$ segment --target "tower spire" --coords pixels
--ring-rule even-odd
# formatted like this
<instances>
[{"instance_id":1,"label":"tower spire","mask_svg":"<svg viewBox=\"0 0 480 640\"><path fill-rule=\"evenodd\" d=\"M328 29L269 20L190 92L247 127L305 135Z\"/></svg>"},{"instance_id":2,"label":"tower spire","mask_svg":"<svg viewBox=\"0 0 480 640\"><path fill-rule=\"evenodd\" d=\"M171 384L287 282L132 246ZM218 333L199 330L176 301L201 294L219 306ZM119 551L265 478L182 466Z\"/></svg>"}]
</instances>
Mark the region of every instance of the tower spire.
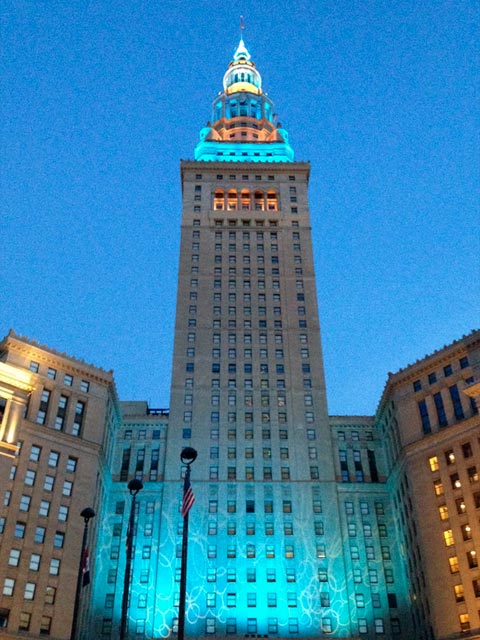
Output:
<instances>
[{"instance_id":1,"label":"tower spire","mask_svg":"<svg viewBox=\"0 0 480 640\"><path fill-rule=\"evenodd\" d=\"M223 92L219 92L214 101L212 119L200 132L200 141L195 150L195 160L212 160L230 162L248 161L261 162L286 162L293 161L294 155L288 140L288 132L275 122L272 100L262 91L262 78L242 38L244 27L243 16L240 16L240 40L225 74L223 78Z\"/></svg>"}]
</instances>

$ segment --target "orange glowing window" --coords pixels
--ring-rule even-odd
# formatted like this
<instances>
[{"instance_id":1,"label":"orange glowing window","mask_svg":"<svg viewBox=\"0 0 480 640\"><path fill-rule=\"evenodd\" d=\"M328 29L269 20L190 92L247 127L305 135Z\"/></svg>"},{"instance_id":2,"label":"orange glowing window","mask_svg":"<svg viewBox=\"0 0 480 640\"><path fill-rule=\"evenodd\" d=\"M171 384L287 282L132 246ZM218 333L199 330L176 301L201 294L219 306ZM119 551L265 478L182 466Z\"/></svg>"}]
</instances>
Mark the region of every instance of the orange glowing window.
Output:
<instances>
[{"instance_id":1,"label":"orange glowing window","mask_svg":"<svg viewBox=\"0 0 480 640\"><path fill-rule=\"evenodd\" d=\"M251 207L251 199L250 192L247 190L242 190L241 195L241 209L244 210L249 210Z\"/></svg>"},{"instance_id":2,"label":"orange glowing window","mask_svg":"<svg viewBox=\"0 0 480 640\"><path fill-rule=\"evenodd\" d=\"M217 210L224 210L225 206L225 203L224 194L223 190L216 190L214 194L214 209Z\"/></svg>"},{"instance_id":3,"label":"orange glowing window","mask_svg":"<svg viewBox=\"0 0 480 640\"><path fill-rule=\"evenodd\" d=\"M265 209L264 202L264 195L262 191L255 191L254 196L254 202L255 210L259 210L262 211Z\"/></svg>"},{"instance_id":4,"label":"orange glowing window","mask_svg":"<svg viewBox=\"0 0 480 640\"><path fill-rule=\"evenodd\" d=\"M275 191L269 191L267 194L267 207L268 211L277 211L278 209L278 204L277 195Z\"/></svg>"},{"instance_id":5,"label":"orange glowing window","mask_svg":"<svg viewBox=\"0 0 480 640\"><path fill-rule=\"evenodd\" d=\"M228 193L227 198L227 209L230 210L234 210L238 209L238 195L236 191L232 190L231 189Z\"/></svg>"}]
</instances>

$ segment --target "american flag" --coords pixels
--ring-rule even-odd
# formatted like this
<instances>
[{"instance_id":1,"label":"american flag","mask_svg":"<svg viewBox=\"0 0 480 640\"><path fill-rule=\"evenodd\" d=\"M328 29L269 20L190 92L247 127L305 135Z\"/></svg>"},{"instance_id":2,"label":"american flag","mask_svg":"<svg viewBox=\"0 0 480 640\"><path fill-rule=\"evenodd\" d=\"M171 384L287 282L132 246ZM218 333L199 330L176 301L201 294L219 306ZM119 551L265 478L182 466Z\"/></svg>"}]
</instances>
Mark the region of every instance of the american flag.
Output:
<instances>
[{"instance_id":1,"label":"american flag","mask_svg":"<svg viewBox=\"0 0 480 640\"><path fill-rule=\"evenodd\" d=\"M82 581L82 586L84 587L90 584L90 574L89 553L87 547L84 551L82 569L83 576Z\"/></svg>"},{"instance_id":2,"label":"american flag","mask_svg":"<svg viewBox=\"0 0 480 640\"><path fill-rule=\"evenodd\" d=\"M181 514L184 519L187 516L195 500L194 494L190 483L189 478L185 478L183 493L183 497L181 509Z\"/></svg>"}]
</instances>

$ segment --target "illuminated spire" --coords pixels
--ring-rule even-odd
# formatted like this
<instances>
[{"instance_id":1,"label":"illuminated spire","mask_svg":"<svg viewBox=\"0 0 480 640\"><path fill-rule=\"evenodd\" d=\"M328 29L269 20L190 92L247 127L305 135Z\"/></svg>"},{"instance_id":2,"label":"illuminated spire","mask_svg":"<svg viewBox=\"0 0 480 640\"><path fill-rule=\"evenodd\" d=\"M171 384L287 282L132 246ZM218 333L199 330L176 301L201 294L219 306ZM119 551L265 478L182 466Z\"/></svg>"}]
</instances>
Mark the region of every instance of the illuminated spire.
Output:
<instances>
[{"instance_id":1,"label":"illuminated spire","mask_svg":"<svg viewBox=\"0 0 480 640\"><path fill-rule=\"evenodd\" d=\"M237 62L243 59L249 61L251 58L251 56L245 45L243 38L241 36L239 44L234 54L233 58L235 62Z\"/></svg>"},{"instance_id":2,"label":"illuminated spire","mask_svg":"<svg viewBox=\"0 0 480 640\"><path fill-rule=\"evenodd\" d=\"M294 158L293 150L289 144L287 131L275 123L273 103L262 89L262 78L254 63L242 37L243 25L242 17L240 27L242 35L223 79L223 90L214 101L213 109L212 124L208 123L200 132L200 141L195 150L195 160L211 160L233 162L243 161L266 162L291 162Z\"/></svg>"}]
</instances>

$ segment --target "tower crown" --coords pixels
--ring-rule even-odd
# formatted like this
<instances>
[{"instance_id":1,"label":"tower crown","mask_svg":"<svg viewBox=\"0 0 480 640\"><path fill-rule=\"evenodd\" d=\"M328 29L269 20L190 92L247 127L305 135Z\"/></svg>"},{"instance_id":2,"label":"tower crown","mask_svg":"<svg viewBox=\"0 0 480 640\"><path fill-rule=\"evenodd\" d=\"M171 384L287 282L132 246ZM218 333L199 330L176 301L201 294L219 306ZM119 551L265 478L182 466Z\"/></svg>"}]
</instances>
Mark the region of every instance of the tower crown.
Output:
<instances>
[{"instance_id":1,"label":"tower crown","mask_svg":"<svg viewBox=\"0 0 480 640\"><path fill-rule=\"evenodd\" d=\"M240 91L250 92L259 95L261 92L261 77L253 62L251 62L251 56L242 38L233 56L233 60L229 65L223 79L223 84L224 90L227 94L231 94Z\"/></svg>"},{"instance_id":2,"label":"tower crown","mask_svg":"<svg viewBox=\"0 0 480 640\"><path fill-rule=\"evenodd\" d=\"M287 131L275 122L272 101L262 89L262 79L242 38L241 38L223 78L223 91L219 93L213 104L212 120L200 132L200 141L195 150L195 160L235 162L243 161L266 162L291 162L294 158L293 150L289 144Z\"/></svg>"}]
</instances>

